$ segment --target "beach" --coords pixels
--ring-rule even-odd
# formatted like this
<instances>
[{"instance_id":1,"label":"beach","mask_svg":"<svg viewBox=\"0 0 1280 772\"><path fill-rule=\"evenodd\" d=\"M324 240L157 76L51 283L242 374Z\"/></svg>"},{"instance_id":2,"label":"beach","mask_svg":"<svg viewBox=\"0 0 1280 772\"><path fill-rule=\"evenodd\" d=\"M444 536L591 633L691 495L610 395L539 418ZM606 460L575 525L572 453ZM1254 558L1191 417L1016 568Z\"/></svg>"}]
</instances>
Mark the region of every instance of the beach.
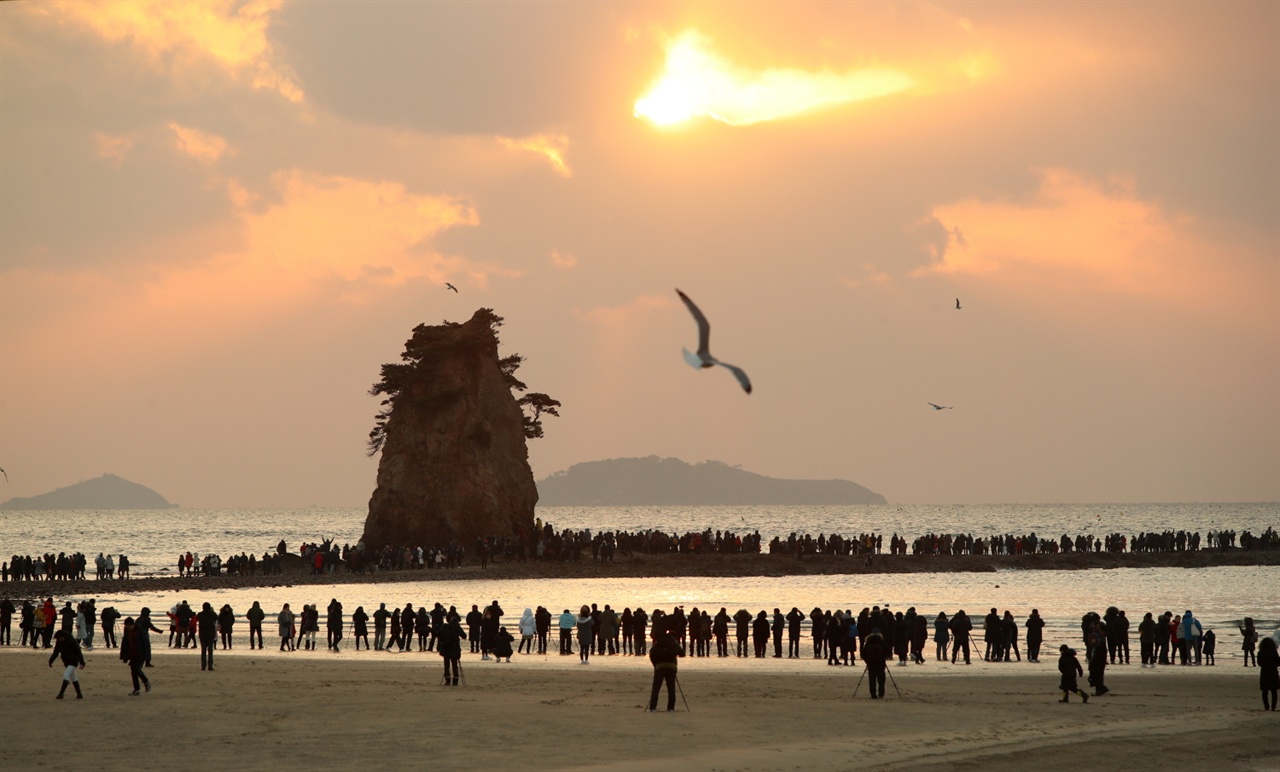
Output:
<instances>
[{"instance_id":1,"label":"beach","mask_svg":"<svg viewBox=\"0 0 1280 772\"><path fill-rule=\"evenodd\" d=\"M682 660L679 680L684 697L673 712L644 713L653 672L642 657L598 657L581 667L575 657L528 655L500 664L463 654L465 686L441 686L441 660L432 653L361 656L339 653L218 652L214 672L201 672L196 650L169 651L156 635L152 692L131 698L127 667L101 647L87 654L89 666L80 673L86 699L55 701L61 667L46 667L48 654L12 647L0 651L5 731L19 757L29 741L40 745L40 766L56 769L120 768L173 755L230 768L493 768L777 770L911 769L1122 769L1176 763L1181 769L1280 770L1280 713L1261 711L1256 669L1237 666L1139 668L1138 664L1108 668L1108 696L1059 704L1056 657L1037 664L1023 663L892 667L886 700L868 700L866 681L852 698L862 668L826 666L810 659L757 661L764 669L723 668L718 660Z\"/></svg>"}]
</instances>

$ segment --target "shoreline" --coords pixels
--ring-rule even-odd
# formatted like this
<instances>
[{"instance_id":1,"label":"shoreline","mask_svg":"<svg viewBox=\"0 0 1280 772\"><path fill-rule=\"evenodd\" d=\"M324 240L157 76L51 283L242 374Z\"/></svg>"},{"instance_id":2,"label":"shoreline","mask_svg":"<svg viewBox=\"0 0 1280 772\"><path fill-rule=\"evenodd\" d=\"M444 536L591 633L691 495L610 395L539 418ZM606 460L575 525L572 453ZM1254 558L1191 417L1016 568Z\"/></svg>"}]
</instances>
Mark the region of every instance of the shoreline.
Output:
<instances>
[{"instance_id":1,"label":"shoreline","mask_svg":"<svg viewBox=\"0 0 1280 772\"><path fill-rule=\"evenodd\" d=\"M86 594L118 594L309 585L333 585L490 579L611 579L697 577L765 577L923 573L992 573L1006 570L1035 571L1070 571L1127 568L1203 568L1227 566L1280 566L1280 552L1236 549L1137 553L1083 553L1019 555L876 555L869 567L862 556L809 555L798 561L794 556L761 554L716 555L646 554L616 557L611 563L586 559L575 562L496 562L483 569L473 562L454 569L423 569L351 574L343 568L332 574L310 574L298 555L287 555L283 573L270 575L197 577L147 576L127 580L29 581L0 583L0 597L21 598L65 597Z\"/></svg>"}]
</instances>

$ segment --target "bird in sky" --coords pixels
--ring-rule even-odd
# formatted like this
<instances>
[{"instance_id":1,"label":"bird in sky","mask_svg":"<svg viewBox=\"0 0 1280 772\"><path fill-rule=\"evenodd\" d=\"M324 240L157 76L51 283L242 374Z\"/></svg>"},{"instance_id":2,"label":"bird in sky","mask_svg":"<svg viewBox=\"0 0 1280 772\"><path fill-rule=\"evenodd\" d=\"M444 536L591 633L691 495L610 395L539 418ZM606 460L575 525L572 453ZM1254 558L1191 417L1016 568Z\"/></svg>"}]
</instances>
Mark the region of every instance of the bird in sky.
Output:
<instances>
[{"instance_id":1,"label":"bird in sky","mask_svg":"<svg viewBox=\"0 0 1280 772\"><path fill-rule=\"evenodd\" d=\"M952 406L942 406L931 402L927 402L934 410L952 409Z\"/></svg>"},{"instance_id":2,"label":"bird in sky","mask_svg":"<svg viewBox=\"0 0 1280 772\"><path fill-rule=\"evenodd\" d=\"M455 293L459 293L457 289L453 284L446 282L445 285L446 288L455 292Z\"/></svg>"},{"instance_id":3,"label":"bird in sky","mask_svg":"<svg viewBox=\"0 0 1280 772\"><path fill-rule=\"evenodd\" d=\"M3 474L6 482L8 482L8 478L7 473L3 468L0 468L0 474Z\"/></svg>"},{"instance_id":4,"label":"bird in sky","mask_svg":"<svg viewBox=\"0 0 1280 772\"><path fill-rule=\"evenodd\" d=\"M699 338L698 350L696 354L692 353L686 349L682 349L685 360L694 368L709 368L715 365L723 366L732 372L746 393L750 394L752 390L752 385L746 373L741 369L733 365L720 361L711 355L709 351L709 340L710 326L705 316L689 297L676 288L678 294L694 318L698 326Z\"/></svg>"},{"instance_id":5,"label":"bird in sky","mask_svg":"<svg viewBox=\"0 0 1280 772\"><path fill-rule=\"evenodd\" d=\"M960 302L958 298L956 298L956 302L955 309L957 310L961 310L961 306Z\"/></svg>"}]
</instances>

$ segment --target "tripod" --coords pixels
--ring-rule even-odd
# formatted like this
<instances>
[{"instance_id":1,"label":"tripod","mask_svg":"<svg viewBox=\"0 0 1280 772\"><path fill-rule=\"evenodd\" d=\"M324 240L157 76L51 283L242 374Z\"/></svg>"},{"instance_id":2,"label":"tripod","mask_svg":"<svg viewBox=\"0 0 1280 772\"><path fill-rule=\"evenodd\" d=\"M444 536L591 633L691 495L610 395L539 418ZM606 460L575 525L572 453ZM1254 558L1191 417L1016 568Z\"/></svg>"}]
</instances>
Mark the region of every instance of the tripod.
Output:
<instances>
[{"instance_id":1,"label":"tripod","mask_svg":"<svg viewBox=\"0 0 1280 772\"><path fill-rule=\"evenodd\" d=\"M462 686L466 686L465 673L459 660L456 664L457 670L457 678ZM441 685L451 685L451 678L449 675L449 671L447 668L441 678Z\"/></svg>"},{"instance_id":2,"label":"tripod","mask_svg":"<svg viewBox=\"0 0 1280 772\"><path fill-rule=\"evenodd\" d=\"M675 681L678 690L681 696L681 698L686 708L686 712L690 712L689 705L683 691L682 686L680 683L678 676L676 676Z\"/></svg>"},{"instance_id":3,"label":"tripod","mask_svg":"<svg viewBox=\"0 0 1280 772\"><path fill-rule=\"evenodd\" d=\"M895 691L901 700L902 695L890 668L886 667L886 672L891 682L895 687ZM861 684L866 675L869 670L869 667L864 665L864 670L859 679L854 691L853 696L855 699Z\"/></svg>"}]
</instances>

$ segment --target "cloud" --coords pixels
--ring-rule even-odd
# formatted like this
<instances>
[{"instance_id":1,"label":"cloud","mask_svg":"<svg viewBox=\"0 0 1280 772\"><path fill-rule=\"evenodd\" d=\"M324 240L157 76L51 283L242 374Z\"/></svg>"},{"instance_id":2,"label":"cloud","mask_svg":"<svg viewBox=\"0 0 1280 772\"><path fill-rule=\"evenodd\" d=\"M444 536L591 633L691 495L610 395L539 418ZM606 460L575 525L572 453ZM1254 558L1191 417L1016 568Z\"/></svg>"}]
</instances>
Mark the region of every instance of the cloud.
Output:
<instances>
[{"instance_id":1,"label":"cloud","mask_svg":"<svg viewBox=\"0 0 1280 772\"><path fill-rule=\"evenodd\" d=\"M712 50L710 39L695 30L688 30L666 44L666 62L663 74L635 104L634 114L660 125L670 125L696 117L709 117L731 125L745 125L784 118L822 107L869 99L903 91L913 86L913 78L902 71L886 68L862 68L843 72L823 71L819 72L782 68L754 70L737 65Z\"/></svg>"},{"instance_id":2,"label":"cloud","mask_svg":"<svg viewBox=\"0 0 1280 772\"><path fill-rule=\"evenodd\" d=\"M170 2L166 0L133 0L126 2L91 0L49 0L29 5L31 12L56 18L60 22L87 27L106 41L129 44L146 55L159 68L175 76L201 64L211 63L236 81L246 82L254 88L275 91L291 102L302 103L304 94L287 67L276 61L266 33L273 13L281 6L281 0L252 0L242 3L216 2Z\"/></svg>"},{"instance_id":3,"label":"cloud","mask_svg":"<svg viewBox=\"0 0 1280 772\"><path fill-rule=\"evenodd\" d=\"M498 137L499 143L504 147L511 150L530 152L544 157L557 173L565 177L572 177L572 172L565 159L569 144L568 137L563 135L538 134L519 139L504 137Z\"/></svg>"},{"instance_id":4,"label":"cloud","mask_svg":"<svg viewBox=\"0 0 1280 772\"><path fill-rule=\"evenodd\" d=\"M121 167L125 158L134 149L134 140L127 135L110 135L96 130L93 135L95 154L99 157L111 161L117 168Z\"/></svg>"},{"instance_id":5,"label":"cloud","mask_svg":"<svg viewBox=\"0 0 1280 772\"><path fill-rule=\"evenodd\" d=\"M211 165L217 162L222 155L228 151L229 146L226 140L219 136L192 128L183 126L175 122L171 122L167 125L177 137L177 145L180 150L207 165Z\"/></svg>"},{"instance_id":6,"label":"cloud","mask_svg":"<svg viewBox=\"0 0 1280 772\"><path fill-rule=\"evenodd\" d=\"M558 268L565 269L569 269L575 267L578 262L578 258L574 254L556 249L552 249L550 255L551 263Z\"/></svg>"},{"instance_id":7,"label":"cloud","mask_svg":"<svg viewBox=\"0 0 1280 772\"><path fill-rule=\"evenodd\" d=\"M912 274L968 275L1024 287L1031 283L1058 288L1160 297L1202 305L1209 296L1229 305L1254 294L1245 275L1261 263L1258 247L1250 244L1246 235L1226 238L1195 218L1138 196L1134 181L1119 176L1099 181L1066 169L1056 168L1039 171L1040 187L1026 200L975 197L933 207L932 217L946 232L945 243L929 245L933 262Z\"/></svg>"}]
</instances>

